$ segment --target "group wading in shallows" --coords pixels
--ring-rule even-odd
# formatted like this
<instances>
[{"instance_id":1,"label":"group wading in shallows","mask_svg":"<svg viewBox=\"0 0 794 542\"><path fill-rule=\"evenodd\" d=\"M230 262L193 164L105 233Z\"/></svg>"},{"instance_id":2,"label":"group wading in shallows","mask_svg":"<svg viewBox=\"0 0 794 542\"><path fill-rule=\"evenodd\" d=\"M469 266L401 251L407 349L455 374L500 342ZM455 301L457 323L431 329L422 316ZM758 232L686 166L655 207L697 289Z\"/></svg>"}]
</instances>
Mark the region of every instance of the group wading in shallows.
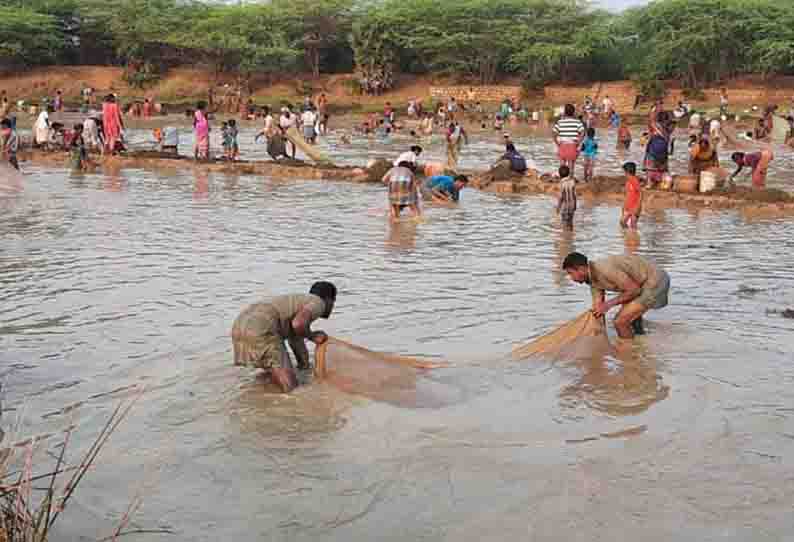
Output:
<instances>
[{"instance_id":1,"label":"group wading in shallows","mask_svg":"<svg viewBox=\"0 0 794 542\"><path fill-rule=\"evenodd\" d=\"M289 344L297 363L297 370L308 370L311 366L305 341L309 340L320 346L329 340L325 332L311 329L312 323L319 319L327 319L331 316L337 296L336 285L322 281L312 284L308 294L283 295L261 301L244 308L235 321L231 332L235 364L264 369L278 388L286 394L298 386L297 373L284 342ZM583 254L572 252L565 258L562 267L573 281L589 285L592 293L592 312L599 317L620 306L613 323L620 339L632 339L635 335L644 334L643 316L647 311L667 306L671 279L667 273L652 262L636 255L617 255L591 261ZM607 299L606 292L617 293L612 299Z\"/></svg>"}]
</instances>

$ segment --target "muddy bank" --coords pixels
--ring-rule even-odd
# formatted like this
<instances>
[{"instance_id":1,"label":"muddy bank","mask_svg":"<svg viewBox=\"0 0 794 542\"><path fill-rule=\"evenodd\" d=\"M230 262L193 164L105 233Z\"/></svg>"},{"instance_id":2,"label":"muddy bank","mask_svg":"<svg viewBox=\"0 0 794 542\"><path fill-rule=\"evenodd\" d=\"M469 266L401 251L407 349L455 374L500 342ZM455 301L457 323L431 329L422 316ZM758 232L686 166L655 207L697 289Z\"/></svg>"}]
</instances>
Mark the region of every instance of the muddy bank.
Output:
<instances>
[{"instance_id":1,"label":"muddy bank","mask_svg":"<svg viewBox=\"0 0 794 542\"><path fill-rule=\"evenodd\" d=\"M190 168L235 175L262 175L280 179L341 181L359 183L379 183L389 164L383 160L374 161L371 168L314 164L297 160L269 161L197 161L184 156L175 156L152 151L140 151L110 158L92 155L90 169L94 171L110 171L128 168L138 168L156 171ZM794 196L787 192L776 189L754 190L743 185L706 193L690 193L653 189L644 189L643 207L648 208L680 208L735 209L766 214L794 215ZM557 198L560 186L547 175L541 175L531 170L525 175L520 175L503 168L495 168L485 172L466 172L471 180L469 187L495 193L525 195L546 195ZM596 176L591 183L577 184L578 197L594 201L620 203L623 199L624 178L620 176ZM59 151L24 150L19 156L24 168L25 163L63 167L68 163L68 153Z\"/></svg>"},{"instance_id":2,"label":"muddy bank","mask_svg":"<svg viewBox=\"0 0 794 542\"><path fill-rule=\"evenodd\" d=\"M745 186L734 186L705 193L688 193L657 189L643 189L643 208L684 208L737 209L768 214L794 214L794 195L778 189L755 190ZM493 169L487 172L476 175L470 186L490 192L509 194L545 194L556 198L559 194L559 184L547 175L540 175L532 171L523 176L500 169ZM577 184L577 196L588 200L621 203L624 197L623 190L625 179L621 176L596 176L592 182Z\"/></svg>"}]
</instances>

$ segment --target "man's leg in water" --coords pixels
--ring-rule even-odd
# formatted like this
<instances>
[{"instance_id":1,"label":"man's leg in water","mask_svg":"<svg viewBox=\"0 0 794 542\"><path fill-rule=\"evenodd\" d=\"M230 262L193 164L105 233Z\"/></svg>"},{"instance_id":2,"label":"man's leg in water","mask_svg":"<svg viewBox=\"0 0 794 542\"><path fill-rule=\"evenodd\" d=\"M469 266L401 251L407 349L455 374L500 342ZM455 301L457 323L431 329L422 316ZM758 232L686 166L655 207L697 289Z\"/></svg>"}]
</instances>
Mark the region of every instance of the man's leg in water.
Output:
<instances>
[{"instance_id":1,"label":"man's leg in water","mask_svg":"<svg viewBox=\"0 0 794 542\"><path fill-rule=\"evenodd\" d=\"M640 303L634 301L624 305L615 318L614 323L619 337L626 339L634 338L635 332L634 326L641 326L641 320L643 315L648 309ZM639 324L634 324L635 321L639 321Z\"/></svg>"},{"instance_id":2,"label":"man's leg in water","mask_svg":"<svg viewBox=\"0 0 794 542\"><path fill-rule=\"evenodd\" d=\"M306 370L311 368L309 360L309 352L304 339L295 337L288 340L291 349L295 356L298 370Z\"/></svg>"},{"instance_id":3,"label":"man's leg in water","mask_svg":"<svg viewBox=\"0 0 794 542\"><path fill-rule=\"evenodd\" d=\"M278 355L280 356L279 365L273 364L271 371L271 381L279 387L283 393L289 393L298 386L297 376L293 367L287 351L283 343L281 341Z\"/></svg>"}]
</instances>

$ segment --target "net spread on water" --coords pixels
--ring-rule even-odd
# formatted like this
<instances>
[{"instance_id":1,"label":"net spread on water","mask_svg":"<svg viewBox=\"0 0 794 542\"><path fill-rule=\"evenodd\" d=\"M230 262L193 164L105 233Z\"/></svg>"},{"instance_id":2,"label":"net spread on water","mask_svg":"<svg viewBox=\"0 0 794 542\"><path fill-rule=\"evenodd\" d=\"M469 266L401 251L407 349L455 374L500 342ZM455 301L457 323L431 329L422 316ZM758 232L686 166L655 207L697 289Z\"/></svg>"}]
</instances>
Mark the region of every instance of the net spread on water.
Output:
<instances>
[{"instance_id":1,"label":"net spread on water","mask_svg":"<svg viewBox=\"0 0 794 542\"><path fill-rule=\"evenodd\" d=\"M540 357L557 359L566 358L570 359L584 356L589 357L609 350L610 345L606 330L604 318L595 316L592 311L588 310L574 319L567 322L549 333L513 350L512 355L513 359L521 360L533 357Z\"/></svg>"},{"instance_id":2,"label":"net spread on water","mask_svg":"<svg viewBox=\"0 0 794 542\"><path fill-rule=\"evenodd\" d=\"M436 362L393 354L377 352L334 338L330 338L327 342L318 347L315 354L315 378L328 383L346 392L405 406L433 407L448 404L457 400L457 393L447 385L425 377L430 370L450 366L445 362Z\"/></svg>"}]
</instances>

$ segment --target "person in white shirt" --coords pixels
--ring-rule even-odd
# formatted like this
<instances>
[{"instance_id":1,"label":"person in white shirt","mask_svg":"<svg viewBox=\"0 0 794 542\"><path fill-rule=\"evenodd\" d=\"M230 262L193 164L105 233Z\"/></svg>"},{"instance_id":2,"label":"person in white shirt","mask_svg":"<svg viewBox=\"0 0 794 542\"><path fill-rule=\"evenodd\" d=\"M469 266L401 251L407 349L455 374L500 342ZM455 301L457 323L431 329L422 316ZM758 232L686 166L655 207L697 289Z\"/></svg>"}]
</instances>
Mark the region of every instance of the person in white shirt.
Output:
<instances>
[{"instance_id":1,"label":"person in white shirt","mask_svg":"<svg viewBox=\"0 0 794 542\"><path fill-rule=\"evenodd\" d=\"M393 163L394 167L398 167L400 163L406 162L416 166L419 156L423 150L421 146L415 145L411 146L410 150L402 153Z\"/></svg>"},{"instance_id":2,"label":"person in white shirt","mask_svg":"<svg viewBox=\"0 0 794 542\"><path fill-rule=\"evenodd\" d=\"M291 129L296 127L298 121L297 116L293 114L289 108L283 107L281 110L281 115L279 119L279 127L292 148L291 156L294 161L296 154L296 146L287 136L287 132Z\"/></svg>"},{"instance_id":3,"label":"person in white shirt","mask_svg":"<svg viewBox=\"0 0 794 542\"><path fill-rule=\"evenodd\" d=\"M264 117L264 126L262 130L255 135L255 143L261 137L265 137L266 141L268 140L277 133L276 123L269 106L265 106L263 109Z\"/></svg>"},{"instance_id":4,"label":"person in white shirt","mask_svg":"<svg viewBox=\"0 0 794 542\"><path fill-rule=\"evenodd\" d=\"M50 131L49 112L52 108L46 107L40 112L33 128L34 132L34 142L36 146L41 146L47 144L50 140Z\"/></svg>"},{"instance_id":5,"label":"person in white shirt","mask_svg":"<svg viewBox=\"0 0 794 542\"><path fill-rule=\"evenodd\" d=\"M312 106L303 112L301 116L302 129L304 138L308 143L315 144L316 142L316 130L315 125L317 121L317 116Z\"/></svg>"}]
</instances>

